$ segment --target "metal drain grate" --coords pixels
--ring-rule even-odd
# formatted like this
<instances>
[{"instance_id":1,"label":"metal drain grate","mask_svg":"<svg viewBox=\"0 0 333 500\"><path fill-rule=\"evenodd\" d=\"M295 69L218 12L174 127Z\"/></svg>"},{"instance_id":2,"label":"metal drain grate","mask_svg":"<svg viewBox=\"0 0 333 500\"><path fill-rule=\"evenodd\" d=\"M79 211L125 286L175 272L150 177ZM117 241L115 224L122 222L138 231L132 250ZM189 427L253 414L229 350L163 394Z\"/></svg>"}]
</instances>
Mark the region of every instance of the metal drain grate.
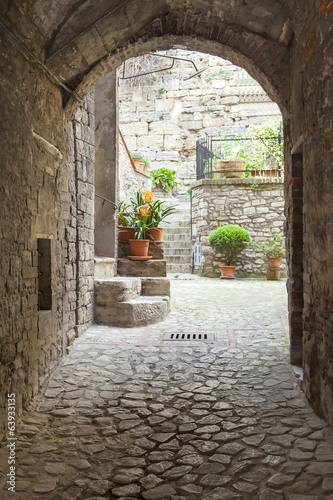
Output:
<instances>
[{"instance_id":1,"label":"metal drain grate","mask_svg":"<svg viewBox=\"0 0 333 500\"><path fill-rule=\"evenodd\" d=\"M163 340L168 341L196 341L211 342L215 341L215 334L213 333L172 333L166 332L163 337Z\"/></svg>"}]
</instances>

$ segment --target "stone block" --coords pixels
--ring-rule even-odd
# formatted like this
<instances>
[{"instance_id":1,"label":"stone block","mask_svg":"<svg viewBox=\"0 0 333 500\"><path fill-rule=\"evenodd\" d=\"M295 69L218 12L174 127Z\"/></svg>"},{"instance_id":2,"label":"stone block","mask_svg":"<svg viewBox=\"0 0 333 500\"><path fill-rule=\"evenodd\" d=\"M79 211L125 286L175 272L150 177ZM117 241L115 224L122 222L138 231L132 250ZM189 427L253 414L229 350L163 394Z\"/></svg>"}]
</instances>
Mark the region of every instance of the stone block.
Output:
<instances>
[{"instance_id":1,"label":"stone block","mask_svg":"<svg viewBox=\"0 0 333 500\"><path fill-rule=\"evenodd\" d=\"M99 305L111 304L115 302L119 302L128 301L138 297L141 291L141 283L139 279L135 278L116 277L110 279L96 280L94 286L95 303L97 307Z\"/></svg>"},{"instance_id":2,"label":"stone block","mask_svg":"<svg viewBox=\"0 0 333 500\"><path fill-rule=\"evenodd\" d=\"M180 128L179 126L174 124L169 121L164 121L160 122L153 122L149 124L149 132L160 133L162 133L166 135L180 134ZM145 134L140 134L143 135Z\"/></svg>"},{"instance_id":3,"label":"stone block","mask_svg":"<svg viewBox=\"0 0 333 500\"><path fill-rule=\"evenodd\" d=\"M115 303L104 305L95 304L95 319L96 323L112 326L125 327L135 327L155 323L164 319L169 311L169 297L162 297L151 296L147 297L139 297L131 301Z\"/></svg>"},{"instance_id":4,"label":"stone block","mask_svg":"<svg viewBox=\"0 0 333 500\"><path fill-rule=\"evenodd\" d=\"M122 124L121 129L123 135L127 137L128 136L143 136L148 134L148 123L140 122L136 122L134 123L126 124Z\"/></svg>"},{"instance_id":5,"label":"stone block","mask_svg":"<svg viewBox=\"0 0 333 500\"><path fill-rule=\"evenodd\" d=\"M104 257L95 257L94 260L94 275L95 279L102 279L111 278L115 276L115 260L114 258Z\"/></svg>"},{"instance_id":6,"label":"stone block","mask_svg":"<svg viewBox=\"0 0 333 500\"><path fill-rule=\"evenodd\" d=\"M118 259L118 273L120 276L137 277L166 277L166 260L157 260L153 259L148 261L134 261L127 259Z\"/></svg>"},{"instance_id":7,"label":"stone block","mask_svg":"<svg viewBox=\"0 0 333 500\"><path fill-rule=\"evenodd\" d=\"M142 295L147 296L170 296L170 280L166 278L152 277L146 277L141 279L141 289Z\"/></svg>"}]
</instances>

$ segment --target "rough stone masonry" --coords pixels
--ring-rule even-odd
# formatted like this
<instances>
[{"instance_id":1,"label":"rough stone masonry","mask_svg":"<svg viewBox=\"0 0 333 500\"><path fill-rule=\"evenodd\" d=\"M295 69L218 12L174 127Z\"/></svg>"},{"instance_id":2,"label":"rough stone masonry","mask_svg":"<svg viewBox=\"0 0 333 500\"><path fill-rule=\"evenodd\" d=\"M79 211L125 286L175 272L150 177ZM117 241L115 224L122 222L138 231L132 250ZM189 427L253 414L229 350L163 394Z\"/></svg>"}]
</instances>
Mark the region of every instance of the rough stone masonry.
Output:
<instances>
[{"instance_id":1,"label":"rough stone masonry","mask_svg":"<svg viewBox=\"0 0 333 500\"><path fill-rule=\"evenodd\" d=\"M80 237L90 246L89 226L80 227L73 219L89 218L91 214L78 205L82 202L90 205L93 187L81 197L79 176L75 174L74 139L72 121L80 103L100 79L127 59L151 51L182 47L222 57L246 69L279 106L284 119L285 153L285 204L288 266L289 316L291 336L291 361L304 366L304 388L315 409L333 425L333 265L332 242L333 227L332 194L333 187L332 38L333 1L259 0L243 1L159 0L143 4L135 0L96 3L90 0L74 4L69 0L55 0L50 6L38 1L3 0L0 7L1 157L1 264L0 273L1 364L0 368L1 400L1 421L5 422L5 394L15 392L19 398L18 411L26 405L60 357L66 353L68 332L81 331L89 324L89 305L82 304L79 289L81 279L92 280L89 250L81 265ZM51 326L47 328L45 337L40 338L37 290L37 247L39 239L51 239L52 293ZM67 214L63 213L62 196L66 199ZM69 283L77 278L77 288ZM66 226L71 236L66 240Z\"/></svg>"}]
</instances>

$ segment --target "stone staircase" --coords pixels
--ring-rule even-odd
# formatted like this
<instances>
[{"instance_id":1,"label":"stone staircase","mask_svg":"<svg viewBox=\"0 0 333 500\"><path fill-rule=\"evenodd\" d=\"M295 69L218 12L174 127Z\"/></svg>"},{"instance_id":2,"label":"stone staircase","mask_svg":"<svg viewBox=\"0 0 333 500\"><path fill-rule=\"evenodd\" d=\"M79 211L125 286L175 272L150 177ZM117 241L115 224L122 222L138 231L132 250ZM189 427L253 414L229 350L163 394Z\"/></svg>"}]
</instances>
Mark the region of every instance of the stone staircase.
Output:
<instances>
[{"instance_id":1,"label":"stone staircase","mask_svg":"<svg viewBox=\"0 0 333 500\"><path fill-rule=\"evenodd\" d=\"M173 203L178 205L176 213L166 219L171 224L163 223L164 231L164 255L167 262L167 273L191 273L191 259L192 253L190 217L190 203L185 201L180 201L176 200L172 200Z\"/></svg>"},{"instance_id":2,"label":"stone staircase","mask_svg":"<svg viewBox=\"0 0 333 500\"><path fill-rule=\"evenodd\" d=\"M98 324L120 327L135 327L154 323L164 320L169 310L170 282L166 277L146 276L114 276L114 259L111 259L95 257L95 275L94 292L95 322Z\"/></svg>"}]
</instances>

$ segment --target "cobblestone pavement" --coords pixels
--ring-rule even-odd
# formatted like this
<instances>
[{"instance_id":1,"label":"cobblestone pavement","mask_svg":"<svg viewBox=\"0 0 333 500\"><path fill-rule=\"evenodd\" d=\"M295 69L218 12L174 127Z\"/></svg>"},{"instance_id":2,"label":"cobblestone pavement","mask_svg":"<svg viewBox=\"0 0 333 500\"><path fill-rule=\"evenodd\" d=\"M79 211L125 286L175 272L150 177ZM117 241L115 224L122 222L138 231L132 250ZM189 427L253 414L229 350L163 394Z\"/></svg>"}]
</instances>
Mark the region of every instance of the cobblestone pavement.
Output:
<instances>
[{"instance_id":1,"label":"cobblestone pavement","mask_svg":"<svg viewBox=\"0 0 333 500\"><path fill-rule=\"evenodd\" d=\"M148 327L125 329L94 326L75 342L70 354L62 360L43 390L18 425L16 446L16 493L8 492L5 484L9 449L5 441L0 451L1 499L44 500L103 499L186 500L205 499L316 500L333 499L333 457L332 436L325 423L314 414L300 391L288 361L288 342L284 330L286 326L286 295L284 282L211 280L201 278L194 280L176 280L172 282L172 311L164 322ZM215 341L162 341L163 334L215 334Z\"/></svg>"}]
</instances>

